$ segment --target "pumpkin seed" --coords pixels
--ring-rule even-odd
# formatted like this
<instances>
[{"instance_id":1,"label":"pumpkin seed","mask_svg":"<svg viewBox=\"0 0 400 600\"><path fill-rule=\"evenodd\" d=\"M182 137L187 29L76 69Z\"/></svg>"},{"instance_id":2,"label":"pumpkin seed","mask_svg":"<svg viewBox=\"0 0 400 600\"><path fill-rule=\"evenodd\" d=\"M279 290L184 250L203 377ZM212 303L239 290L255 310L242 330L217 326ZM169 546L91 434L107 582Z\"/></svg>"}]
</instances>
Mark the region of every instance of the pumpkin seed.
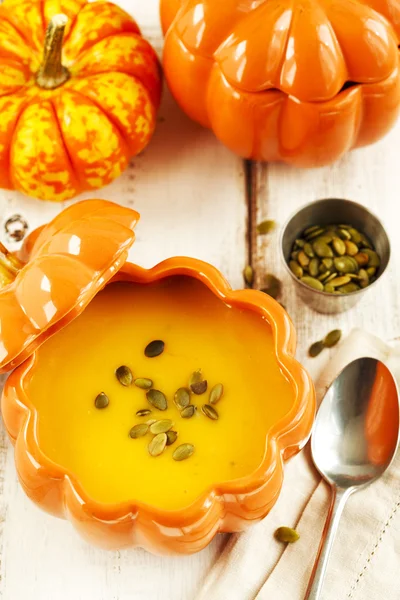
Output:
<instances>
[{"instance_id":1,"label":"pumpkin seed","mask_svg":"<svg viewBox=\"0 0 400 600\"><path fill-rule=\"evenodd\" d=\"M181 410L188 406L190 402L190 393L189 389L182 387L177 390L174 396L174 400L175 404L179 410Z\"/></svg>"},{"instance_id":2,"label":"pumpkin seed","mask_svg":"<svg viewBox=\"0 0 400 600\"><path fill-rule=\"evenodd\" d=\"M164 450L166 446L167 441L167 437L166 433L160 433L154 437L151 441L148 446L148 451L151 456L155 457L161 455Z\"/></svg>"},{"instance_id":3,"label":"pumpkin seed","mask_svg":"<svg viewBox=\"0 0 400 600\"><path fill-rule=\"evenodd\" d=\"M147 399L150 404L159 410L163 411L167 409L168 405L167 400L164 394L160 391L156 389L150 389L146 394Z\"/></svg>"},{"instance_id":4,"label":"pumpkin seed","mask_svg":"<svg viewBox=\"0 0 400 600\"><path fill-rule=\"evenodd\" d=\"M277 540L278 541L284 543L294 543L300 539L300 536L296 530L288 527L280 527L275 531L274 535Z\"/></svg>"},{"instance_id":5,"label":"pumpkin seed","mask_svg":"<svg viewBox=\"0 0 400 600\"><path fill-rule=\"evenodd\" d=\"M138 378L134 380L134 385L139 388L142 389L148 389L152 388L153 384L153 382L151 379L145 378Z\"/></svg>"},{"instance_id":6,"label":"pumpkin seed","mask_svg":"<svg viewBox=\"0 0 400 600\"><path fill-rule=\"evenodd\" d=\"M276 222L273 220L266 220L264 221L263 221L257 225L257 230L258 234L263 235L268 234L273 231L276 227Z\"/></svg>"},{"instance_id":7,"label":"pumpkin seed","mask_svg":"<svg viewBox=\"0 0 400 600\"><path fill-rule=\"evenodd\" d=\"M155 424L156 420L156 419L150 419L144 422L150 427L154 422Z\"/></svg>"},{"instance_id":8,"label":"pumpkin seed","mask_svg":"<svg viewBox=\"0 0 400 600\"><path fill-rule=\"evenodd\" d=\"M308 276L302 276L301 281L310 287L314 289L319 291L323 291L323 284L318 279Z\"/></svg>"},{"instance_id":9,"label":"pumpkin seed","mask_svg":"<svg viewBox=\"0 0 400 600\"><path fill-rule=\"evenodd\" d=\"M321 274L318 278L319 281L325 282L330 276L331 275L331 271L329 270L324 273Z\"/></svg>"},{"instance_id":10,"label":"pumpkin seed","mask_svg":"<svg viewBox=\"0 0 400 600\"><path fill-rule=\"evenodd\" d=\"M265 287L260 290L265 293L275 299L276 299L280 296L282 287L282 283L278 278L271 274L267 274L264 279L265 283Z\"/></svg>"},{"instance_id":11,"label":"pumpkin seed","mask_svg":"<svg viewBox=\"0 0 400 600\"><path fill-rule=\"evenodd\" d=\"M198 369L191 374L189 381L189 387L194 384L199 382L203 380L203 376L202 371L201 369Z\"/></svg>"},{"instance_id":12,"label":"pumpkin seed","mask_svg":"<svg viewBox=\"0 0 400 600\"><path fill-rule=\"evenodd\" d=\"M336 345L340 340L342 335L342 331L338 329L332 331L326 335L323 341L324 346L328 348L330 348Z\"/></svg>"},{"instance_id":13,"label":"pumpkin seed","mask_svg":"<svg viewBox=\"0 0 400 600\"><path fill-rule=\"evenodd\" d=\"M374 267L376 268L380 266L380 259L378 255L374 250L370 250L369 248L365 248L363 251L369 258L368 266L370 267Z\"/></svg>"},{"instance_id":14,"label":"pumpkin seed","mask_svg":"<svg viewBox=\"0 0 400 600\"><path fill-rule=\"evenodd\" d=\"M356 244L352 241L346 241L345 244L346 251L348 255L353 256L357 255L359 251L357 244Z\"/></svg>"},{"instance_id":15,"label":"pumpkin seed","mask_svg":"<svg viewBox=\"0 0 400 600\"><path fill-rule=\"evenodd\" d=\"M254 273L253 268L249 265L248 265L244 268L243 273L243 275L244 279L248 286L252 287L254 280Z\"/></svg>"},{"instance_id":16,"label":"pumpkin seed","mask_svg":"<svg viewBox=\"0 0 400 600\"><path fill-rule=\"evenodd\" d=\"M174 423L169 419L163 419L157 421L150 426L150 432L155 435L168 432L174 425Z\"/></svg>"},{"instance_id":17,"label":"pumpkin seed","mask_svg":"<svg viewBox=\"0 0 400 600\"><path fill-rule=\"evenodd\" d=\"M310 258L314 258L315 256L314 250L309 242L307 242L304 246L303 250L306 255Z\"/></svg>"},{"instance_id":18,"label":"pumpkin seed","mask_svg":"<svg viewBox=\"0 0 400 600\"><path fill-rule=\"evenodd\" d=\"M303 275L303 269L295 260L291 260L289 263L289 267L293 274L298 278L302 277Z\"/></svg>"},{"instance_id":19,"label":"pumpkin seed","mask_svg":"<svg viewBox=\"0 0 400 600\"><path fill-rule=\"evenodd\" d=\"M352 282L338 288L336 288L339 293L345 294L352 293L361 289L359 285L353 282Z\"/></svg>"},{"instance_id":20,"label":"pumpkin seed","mask_svg":"<svg viewBox=\"0 0 400 600\"><path fill-rule=\"evenodd\" d=\"M346 245L344 241L342 239L338 238L334 238L332 243L335 253L339 256L343 256L346 252Z\"/></svg>"},{"instance_id":21,"label":"pumpkin seed","mask_svg":"<svg viewBox=\"0 0 400 600\"><path fill-rule=\"evenodd\" d=\"M356 244L360 244L362 240L362 236L359 231L352 227L348 229L352 241Z\"/></svg>"},{"instance_id":22,"label":"pumpkin seed","mask_svg":"<svg viewBox=\"0 0 400 600\"><path fill-rule=\"evenodd\" d=\"M172 430L166 432L167 438L166 446L169 446L173 444L177 440L178 434L176 431Z\"/></svg>"},{"instance_id":23,"label":"pumpkin seed","mask_svg":"<svg viewBox=\"0 0 400 600\"><path fill-rule=\"evenodd\" d=\"M304 268L308 266L310 262L310 259L303 250L301 250L298 255L297 259L300 265Z\"/></svg>"},{"instance_id":24,"label":"pumpkin seed","mask_svg":"<svg viewBox=\"0 0 400 600\"><path fill-rule=\"evenodd\" d=\"M306 236L316 231L317 230L321 229L320 225L312 225L314 226L310 226L304 230L303 235Z\"/></svg>"},{"instance_id":25,"label":"pumpkin seed","mask_svg":"<svg viewBox=\"0 0 400 600\"><path fill-rule=\"evenodd\" d=\"M351 239L351 235L348 230L341 228L339 230L338 228L338 233L342 240L349 240Z\"/></svg>"},{"instance_id":26,"label":"pumpkin seed","mask_svg":"<svg viewBox=\"0 0 400 600\"><path fill-rule=\"evenodd\" d=\"M149 409L141 409L136 412L136 416L139 417L147 416L153 412Z\"/></svg>"},{"instance_id":27,"label":"pumpkin seed","mask_svg":"<svg viewBox=\"0 0 400 600\"><path fill-rule=\"evenodd\" d=\"M322 263L326 268L327 269L332 269L334 263L332 258L324 258L322 259Z\"/></svg>"},{"instance_id":28,"label":"pumpkin seed","mask_svg":"<svg viewBox=\"0 0 400 600\"><path fill-rule=\"evenodd\" d=\"M149 358L153 358L158 356L162 354L165 348L165 344L164 341L160 340L152 340L146 347L144 351L145 356Z\"/></svg>"},{"instance_id":29,"label":"pumpkin seed","mask_svg":"<svg viewBox=\"0 0 400 600\"><path fill-rule=\"evenodd\" d=\"M376 267L370 267L365 270L370 278L374 276L375 275L377 270Z\"/></svg>"},{"instance_id":30,"label":"pumpkin seed","mask_svg":"<svg viewBox=\"0 0 400 600\"><path fill-rule=\"evenodd\" d=\"M201 409L204 415L213 420L218 420L219 416L218 412L217 411L213 406L206 404L204 405L203 405Z\"/></svg>"},{"instance_id":31,"label":"pumpkin seed","mask_svg":"<svg viewBox=\"0 0 400 600\"><path fill-rule=\"evenodd\" d=\"M313 248L317 256L321 258L331 258L334 256L333 252L331 248L326 241L316 240L313 244Z\"/></svg>"},{"instance_id":32,"label":"pumpkin seed","mask_svg":"<svg viewBox=\"0 0 400 600\"><path fill-rule=\"evenodd\" d=\"M358 266L355 260L347 256L339 257L334 258L334 264L335 270L343 274L352 273L356 272ZM357 266L355 268L354 262Z\"/></svg>"},{"instance_id":33,"label":"pumpkin seed","mask_svg":"<svg viewBox=\"0 0 400 600\"><path fill-rule=\"evenodd\" d=\"M359 274L359 279L360 287L363 288L367 287L369 284L369 276L367 271L363 269L360 269Z\"/></svg>"},{"instance_id":34,"label":"pumpkin seed","mask_svg":"<svg viewBox=\"0 0 400 600\"><path fill-rule=\"evenodd\" d=\"M207 386L208 386L207 380L203 380L195 383L190 386L191 391L196 395L200 395L204 394L207 390Z\"/></svg>"},{"instance_id":35,"label":"pumpkin seed","mask_svg":"<svg viewBox=\"0 0 400 600\"><path fill-rule=\"evenodd\" d=\"M106 408L109 404L109 399L107 395L103 392L100 392L95 399L95 407L98 409L102 409Z\"/></svg>"},{"instance_id":36,"label":"pumpkin seed","mask_svg":"<svg viewBox=\"0 0 400 600\"><path fill-rule=\"evenodd\" d=\"M345 275L337 277L336 277L330 281L330 283L334 288L339 287L345 285L351 281L351 278Z\"/></svg>"},{"instance_id":37,"label":"pumpkin seed","mask_svg":"<svg viewBox=\"0 0 400 600\"><path fill-rule=\"evenodd\" d=\"M361 244L360 244L362 248L367 248L372 250L373 248L373 247L370 241L366 235L364 234L360 234L362 235Z\"/></svg>"},{"instance_id":38,"label":"pumpkin seed","mask_svg":"<svg viewBox=\"0 0 400 600\"><path fill-rule=\"evenodd\" d=\"M329 283L328 283L324 285L324 292L329 293L333 293L335 292L335 288Z\"/></svg>"},{"instance_id":39,"label":"pumpkin seed","mask_svg":"<svg viewBox=\"0 0 400 600\"><path fill-rule=\"evenodd\" d=\"M368 264L369 260L369 259L368 255L363 252L358 252L354 257L359 266L364 266Z\"/></svg>"},{"instance_id":40,"label":"pumpkin seed","mask_svg":"<svg viewBox=\"0 0 400 600\"><path fill-rule=\"evenodd\" d=\"M310 347L308 353L310 357L315 357L319 355L323 350L324 349L324 345L322 341L320 341L313 343Z\"/></svg>"},{"instance_id":41,"label":"pumpkin seed","mask_svg":"<svg viewBox=\"0 0 400 600\"><path fill-rule=\"evenodd\" d=\"M187 443L178 446L174 451L172 455L172 458L176 461L180 461L185 460L191 456L194 452L194 445Z\"/></svg>"},{"instance_id":42,"label":"pumpkin seed","mask_svg":"<svg viewBox=\"0 0 400 600\"><path fill-rule=\"evenodd\" d=\"M313 277L317 277L319 273L319 265L320 263L318 258L312 258L309 265L309 274Z\"/></svg>"},{"instance_id":43,"label":"pumpkin seed","mask_svg":"<svg viewBox=\"0 0 400 600\"><path fill-rule=\"evenodd\" d=\"M323 234L325 230L323 228L319 228L317 229L316 229L312 232L308 234L305 234L306 240L309 241L310 241L318 237L322 234Z\"/></svg>"},{"instance_id":44,"label":"pumpkin seed","mask_svg":"<svg viewBox=\"0 0 400 600\"><path fill-rule=\"evenodd\" d=\"M128 387L132 384L133 380L133 376L132 372L130 368L124 365L118 368L115 373L118 380L123 386Z\"/></svg>"},{"instance_id":45,"label":"pumpkin seed","mask_svg":"<svg viewBox=\"0 0 400 600\"><path fill-rule=\"evenodd\" d=\"M196 411L196 407L193 405L188 405L188 406L181 410L180 415L183 418L187 419L191 418L195 415Z\"/></svg>"},{"instance_id":46,"label":"pumpkin seed","mask_svg":"<svg viewBox=\"0 0 400 600\"><path fill-rule=\"evenodd\" d=\"M295 261L297 261L298 253L299 255L299 250L295 251L294 250L291 254L291 259Z\"/></svg>"},{"instance_id":47,"label":"pumpkin seed","mask_svg":"<svg viewBox=\"0 0 400 600\"><path fill-rule=\"evenodd\" d=\"M220 383L217 384L212 387L209 398L209 402L212 406L218 403L222 397L224 390L223 385Z\"/></svg>"},{"instance_id":48,"label":"pumpkin seed","mask_svg":"<svg viewBox=\"0 0 400 600\"><path fill-rule=\"evenodd\" d=\"M295 242L295 247L299 248L303 248L306 242L304 241L306 240L300 239L296 239Z\"/></svg>"},{"instance_id":49,"label":"pumpkin seed","mask_svg":"<svg viewBox=\"0 0 400 600\"><path fill-rule=\"evenodd\" d=\"M129 435L132 439L136 439L144 436L148 433L149 427L146 423L142 423L136 425L132 427L129 433Z\"/></svg>"},{"instance_id":50,"label":"pumpkin seed","mask_svg":"<svg viewBox=\"0 0 400 600\"><path fill-rule=\"evenodd\" d=\"M338 274L335 272L334 272L330 274L324 281L325 284L329 283L331 281L336 278Z\"/></svg>"}]
</instances>

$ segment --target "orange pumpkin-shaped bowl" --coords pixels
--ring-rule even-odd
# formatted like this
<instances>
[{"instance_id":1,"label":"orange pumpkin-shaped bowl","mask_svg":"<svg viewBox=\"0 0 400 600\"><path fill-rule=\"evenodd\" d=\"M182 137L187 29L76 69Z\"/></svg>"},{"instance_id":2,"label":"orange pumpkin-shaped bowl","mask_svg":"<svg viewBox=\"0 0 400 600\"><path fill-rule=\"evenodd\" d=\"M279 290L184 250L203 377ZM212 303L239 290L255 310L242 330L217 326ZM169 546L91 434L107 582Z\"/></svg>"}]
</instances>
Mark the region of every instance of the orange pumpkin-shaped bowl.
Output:
<instances>
[{"instance_id":1,"label":"orange pumpkin-shaped bowl","mask_svg":"<svg viewBox=\"0 0 400 600\"><path fill-rule=\"evenodd\" d=\"M82 0L5 0L0 9L0 187L14 189L43 200L66 200L85 190L96 189L110 183L127 167L130 158L143 150L154 131L161 90L161 75L157 57L152 47L141 35L138 26L131 16L112 3L102 0L92 3Z\"/></svg>"},{"instance_id":2,"label":"orange pumpkin-shaped bowl","mask_svg":"<svg viewBox=\"0 0 400 600\"><path fill-rule=\"evenodd\" d=\"M264 457L256 470L247 476L217 484L204 492L184 510L165 510L132 500L116 504L107 504L89 496L75 474L49 458L41 449L37 430L39 415L30 397L30 385L38 366L40 350L34 351L46 337L53 335L77 314L82 312L101 285L105 285L111 273L120 268L128 246L133 240L132 229L137 219L137 213L99 200L72 206L30 238L22 255L26 263L20 270L14 283L7 284L0 293L1 342L10 352L1 358L3 370L19 364L7 380L2 399L2 413L6 429L14 445L17 472L24 490L37 505L56 516L69 519L84 538L104 548L117 548L136 545L157 553L192 553L205 547L217 532L241 531L250 524L264 517L278 498L283 478L283 463L304 445L310 433L315 411L314 389L309 376L295 359L295 331L287 314L281 306L269 296L254 290L233 291L215 268L198 260L187 258L171 258L148 270L126 263L112 280L147 284L176 276L192 278L204 284L221 303L255 313L268 322L273 339L274 357L280 370L291 385L292 402L290 410L266 432ZM20 283L24 279L31 292L30 306L25 307L23 328L26 338L17 338L23 350L19 353L9 339L22 321L22 305L26 295ZM5 313L1 296L13 292L13 300L5 306L16 306L21 301L20 314ZM43 312L49 312L49 292L55 309L53 321L43 320ZM78 277L71 283L71 271L64 266L74 265ZM42 328L42 337L36 333L29 335L29 327ZM42 265L56 267L58 262L58 273ZM34 353L22 363L29 350ZM33 269L36 277L26 275ZM60 285L65 276L65 286Z\"/></svg>"},{"instance_id":3,"label":"orange pumpkin-shaped bowl","mask_svg":"<svg viewBox=\"0 0 400 600\"><path fill-rule=\"evenodd\" d=\"M236 0L161 0L161 13L163 28L166 36L163 61L166 79L177 101L190 117L212 130L221 141L240 156L263 161L282 161L302 167L326 165L339 158L350 149L372 143L386 134L396 120L400 104L399 44L400 26L400 7L397 0Z\"/></svg>"}]
</instances>

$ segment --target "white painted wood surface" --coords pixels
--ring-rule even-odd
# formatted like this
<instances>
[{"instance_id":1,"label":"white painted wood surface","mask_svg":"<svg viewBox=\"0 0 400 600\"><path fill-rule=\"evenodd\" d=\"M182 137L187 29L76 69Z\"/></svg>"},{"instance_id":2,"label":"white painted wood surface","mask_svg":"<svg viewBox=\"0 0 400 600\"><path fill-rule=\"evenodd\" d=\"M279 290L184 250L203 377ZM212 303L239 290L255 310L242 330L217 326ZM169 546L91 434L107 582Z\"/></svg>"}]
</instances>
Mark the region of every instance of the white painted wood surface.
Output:
<instances>
[{"instance_id":1,"label":"white painted wood surface","mask_svg":"<svg viewBox=\"0 0 400 600\"><path fill-rule=\"evenodd\" d=\"M213 263L228 277L234 287L242 286L241 273L250 256L257 273L257 283L262 284L262 275L269 271L278 274L285 282L283 300L296 325L299 341L299 356L314 374L330 356L327 352L313 361L306 357L307 346L334 327L342 327L345 333L355 326L361 326L387 339L400 337L400 173L398 158L400 143L400 124L385 140L373 147L355 152L333 167L318 170L298 171L279 165L252 165L254 201L251 211L247 204L244 164L219 144L210 133L190 122L179 110L165 90L157 132L151 144L141 157L134 159L128 171L118 180L95 195L135 207L142 216L131 258L144 266L150 266L168 256L184 254L198 257ZM204 551L192 557L162 558L152 556L141 550L108 553L92 548L80 540L69 524L40 512L25 496L17 481L12 450L1 427L0 434L0 599L12 600L191 600L227 538L220 536ZM295 209L311 200L329 196L348 197L366 204L386 222L393 246L392 264L384 282L368 295L360 306L345 314L338 316L318 316L296 300L293 289L283 271L277 249L277 232L270 237L255 239L254 230L255 224L268 216L282 224ZM42 203L13 192L1 191L2 209L0 227L14 213L25 215L31 229L47 221L61 209L58 204ZM158 19L158 0L119 0L119 4L135 15L145 34L160 51L162 42ZM252 216L249 224L252 234L252 245L248 245L248 213Z\"/></svg>"}]
</instances>

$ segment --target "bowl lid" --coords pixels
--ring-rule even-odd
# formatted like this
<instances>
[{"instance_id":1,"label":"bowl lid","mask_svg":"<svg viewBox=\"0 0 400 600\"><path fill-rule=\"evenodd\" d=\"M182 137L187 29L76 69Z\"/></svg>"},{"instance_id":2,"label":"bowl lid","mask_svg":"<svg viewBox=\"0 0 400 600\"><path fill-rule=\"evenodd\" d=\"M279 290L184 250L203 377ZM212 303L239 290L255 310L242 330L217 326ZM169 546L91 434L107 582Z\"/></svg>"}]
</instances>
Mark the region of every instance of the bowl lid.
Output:
<instances>
[{"instance_id":1,"label":"bowl lid","mask_svg":"<svg viewBox=\"0 0 400 600\"><path fill-rule=\"evenodd\" d=\"M189 51L209 58L214 57L224 78L233 86L245 92L255 93L275 89L304 102L319 102L331 100L343 89L351 85L376 83L385 80L398 68L399 60L398 46L400 38L400 7L397 0L229 0L219 3L212 0L180 0L179 8L172 26Z\"/></svg>"},{"instance_id":2,"label":"bowl lid","mask_svg":"<svg viewBox=\"0 0 400 600\"><path fill-rule=\"evenodd\" d=\"M80 314L97 293L126 262L129 249L135 241L134 229L140 215L134 210L103 200L87 200L68 207L46 225L32 232L27 238L21 251L15 255L8 252L4 247L0 247L0 372L6 372L18 366L48 338Z\"/></svg>"}]
</instances>

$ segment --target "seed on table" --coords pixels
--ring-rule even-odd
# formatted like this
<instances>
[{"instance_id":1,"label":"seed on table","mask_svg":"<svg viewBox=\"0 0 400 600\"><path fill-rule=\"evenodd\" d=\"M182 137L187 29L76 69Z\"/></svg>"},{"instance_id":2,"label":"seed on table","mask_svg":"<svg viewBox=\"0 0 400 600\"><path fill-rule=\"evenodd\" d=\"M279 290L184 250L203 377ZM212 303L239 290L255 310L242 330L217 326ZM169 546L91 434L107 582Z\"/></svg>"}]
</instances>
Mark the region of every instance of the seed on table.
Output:
<instances>
[{"instance_id":1,"label":"seed on table","mask_svg":"<svg viewBox=\"0 0 400 600\"><path fill-rule=\"evenodd\" d=\"M300 266L301 265L294 260L291 260L289 263L289 267L292 272L297 278L301 278L303 275L303 268Z\"/></svg>"},{"instance_id":2,"label":"seed on table","mask_svg":"<svg viewBox=\"0 0 400 600\"><path fill-rule=\"evenodd\" d=\"M213 406L206 404L204 405L203 405L201 409L204 415L213 420L218 420L219 416L218 412L217 411Z\"/></svg>"},{"instance_id":3,"label":"seed on table","mask_svg":"<svg viewBox=\"0 0 400 600\"><path fill-rule=\"evenodd\" d=\"M267 220L260 222L257 226L257 233L261 235L269 234L271 232L276 228L276 222L273 220Z\"/></svg>"},{"instance_id":4,"label":"seed on table","mask_svg":"<svg viewBox=\"0 0 400 600\"><path fill-rule=\"evenodd\" d=\"M161 433L157 435L151 440L151 441L148 446L148 451L151 456L156 457L160 455L161 455L165 448L167 443L167 437L166 433Z\"/></svg>"},{"instance_id":5,"label":"seed on table","mask_svg":"<svg viewBox=\"0 0 400 600\"><path fill-rule=\"evenodd\" d=\"M278 541L284 543L294 543L300 539L300 536L296 530L288 527L280 527L275 531L274 535L277 540Z\"/></svg>"},{"instance_id":6,"label":"seed on table","mask_svg":"<svg viewBox=\"0 0 400 600\"><path fill-rule=\"evenodd\" d=\"M342 335L342 331L338 329L336 329L327 334L323 341L324 346L328 348L330 348L336 345L340 340Z\"/></svg>"},{"instance_id":7,"label":"seed on table","mask_svg":"<svg viewBox=\"0 0 400 600\"><path fill-rule=\"evenodd\" d=\"M155 435L162 433L166 433L170 430L171 430L174 425L173 421L169 419L163 419L157 421L150 426L150 432Z\"/></svg>"},{"instance_id":8,"label":"seed on table","mask_svg":"<svg viewBox=\"0 0 400 600\"><path fill-rule=\"evenodd\" d=\"M264 276L265 287L260 290L261 291L275 299L276 299L280 296L282 288L282 282L278 278L271 274L268 274Z\"/></svg>"},{"instance_id":9,"label":"seed on table","mask_svg":"<svg viewBox=\"0 0 400 600\"><path fill-rule=\"evenodd\" d=\"M106 408L109 404L109 399L107 395L103 392L100 392L95 399L95 407L98 409L102 409Z\"/></svg>"},{"instance_id":10,"label":"seed on table","mask_svg":"<svg viewBox=\"0 0 400 600\"><path fill-rule=\"evenodd\" d=\"M177 407L179 410L183 409L189 405L190 401L190 393L189 389L182 387L181 386L176 392L174 396L174 402Z\"/></svg>"},{"instance_id":11,"label":"seed on table","mask_svg":"<svg viewBox=\"0 0 400 600\"><path fill-rule=\"evenodd\" d=\"M153 406L159 410L163 411L167 409L168 405L167 400L164 394L160 391L155 389L151 389L146 393L146 397L149 403Z\"/></svg>"},{"instance_id":12,"label":"seed on table","mask_svg":"<svg viewBox=\"0 0 400 600\"><path fill-rule=\"evenodd\" d=\"M308 353L310 357L315 357L319 355L323 350L325 346L324 345L322 341L317 341L310 346Z\"/></svg>"},{"instance_id":13,"label":"seed on table","mask_svg":"<svg viewBox=\"0 0 400 600\"><path fill-rule=\"evenodd\" d=\"M357 255L359 251L358 247L354 242L350 241L346 241L345 244L346 253L351 256L355 256Z\"/></svg>"},{"instance_id":14,"label":"seed on table","mask_svg":"<svg viewBox=\"0 0 400 600\"><path fill-rule=\"evenodd\" d=\"M136 425L132 427L129 433L129 436L133 439L137 439L144 436L148 433L149 427L146 423L142 423Z\"/></svg>"},{"instance_id":15,"label":"seed on table","mask_svg":"<svg viewBox=\"0 0 400 600\"><path fill-rule=\"evenodd\" d=\"M164 341L160 340L152 340L146 347L144 351L145 356L149 358L153 358L157 357L162 354L165 348L165 344Z\"/></svg>"},{"instance_id":16,"label":"seed on table","mask_svg":"<svg viewBox=\"0 0 400 600\"><path fill-rule=\"evenodd\" d=\"M133 376L132 372L130 368L124 365L122 365L115 372L117 379L123 386L128 387L132 384L133 380Z\"/></svg>"},{"instance_id":17,"label":"seed on table","mask_svg":"<svg viewBox=\"0 0 400 600\"><path fill-rule=\"evenodd\" d=\"M148 389L152 388L153 384L153 382L151 379L145 378L136 378L134 381L134 385L139 388L142 389Z\"/></svg>"},{"instance_id":18,"label":"seed on table","mask_svg":"<svg viewBox=\"0 0 400 600\"><path fill-rule=\"evenodd\" d=\"M194 415L196 411L196 407L193 405L189 405L187 406L181 410L180 415L182 418L187 419L192 418Z\"/></svg>"},{"instance_id":19,"label":"seed on table","mask_svg":"<svg viewBox=\"0 0 400 600\"><path fill-rule=\"evenodd\" d=\"M314 289L319 291L323 291L323 284L319 280L309 276L305 276L303 277L302 277L300 281L301 281L310 287Z\"/></svg>"},{"instance_id":20,"label":"seed on table","mask_svg":"<svg viewBox=\"0 0 400 600\"><path fill-rule=\"evenodd\" d=\"M244 279L248 286L252 287L254 280L254 273L253 268L249 265L248 265L244 268L243 273L243 275Z\"/></svg>"},{"instance_id":21,"label":"seed on table","mask_svg":"<svg viewBox=\"0 0 400 600\"><path fill-rule=\"evenodd\" d=\"M175 449L172 455L173 460L177 461L181 461L185 460L194 454L194 445L186 443L182 444Z\"/></svg>"},{"instance_id":22,"label":"seed on table","mask_svg":"<svg viewBox=\"0 0 400 600\"><path fill-rule=\"evenodd\" d=\"M334 238L332 243L335 253L339 256L343 256L346 252L346 245L344 241L342 239L338 238Z\"/></svg>"},{"instance_id":23,"label":"seed on table","mask_svg":"<svg viewBox=\"0 0 400 600\"><path fill-rule=\"evenodd\" d=\"M214 385L210 392L209 401L210 404L213 405L217 404L219 402L223 395L224 389L222 383L217 383L219 384Z\"/></svg>"},{"instance_id":24,"label":"seed on table","mask_svg":"<svg viewBox=\"0 0 400 600\"><path fill-rule=\"evenodd\" d=\"M310 262L310 258L305 254L304 250L301 250L298 255L297 259L300 265L304 268L308 266Z\"/></svg>"}]
</instances>

